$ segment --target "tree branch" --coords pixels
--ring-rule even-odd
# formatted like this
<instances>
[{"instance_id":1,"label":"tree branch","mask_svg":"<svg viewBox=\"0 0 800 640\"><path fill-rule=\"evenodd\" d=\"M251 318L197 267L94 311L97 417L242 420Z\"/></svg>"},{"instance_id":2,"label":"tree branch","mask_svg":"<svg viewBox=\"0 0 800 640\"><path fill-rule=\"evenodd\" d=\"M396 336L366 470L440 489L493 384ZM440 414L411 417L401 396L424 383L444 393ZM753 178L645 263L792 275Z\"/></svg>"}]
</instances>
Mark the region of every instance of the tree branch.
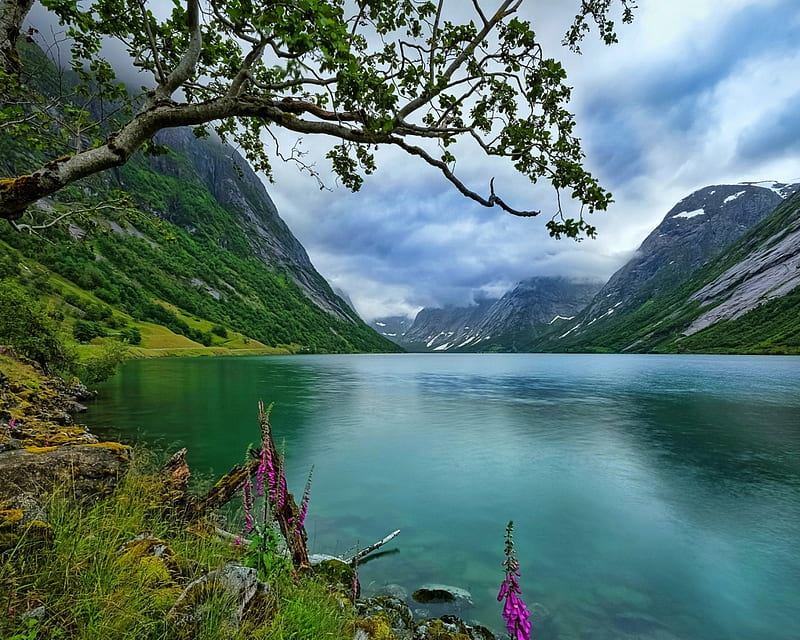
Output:
<instances>
[{"instance_id":1,"label":"tree branch","mask_svg":"<svg viewBox=\"0 0 800 640\"><path fill-rule=\"evenodd\" d=\"M400 138L394 137L389 141L410 154L420 157L432 166L438 168L449 181L465 196L477 202L483 206L491 208L496 205L508 213L520 217L534 217L540 214L541 210L523 211L514 209L508 206L494 191L494 177L490 182L490 195L487 199L469 189L455 176L446 163L431 156L424 150L419 147L409 144Z\"/></svg>"},{"instance_id":2,"label":"tree branch","mask_svg":"<svg viewBox=\"0 0 800 640\"><path fill-rule=\"evenodd\" d=\"M33 5L33 0L0 0L0 69L12 76L17 77L20 71L20 62L16 48L16 44L23 23Z\"/></svg>"},{"instance_id":3,"label":"tree branch","mask_svg":"<svg viewBox=\"0 0 800 640\"><path fill-rule=\"evenodd\" d=\"M411 101L397 113L399 118L404 118L429 102L437 95L441 93L452 76L483 41L487 36L502 19L516 10L522 0L505 0L494 15L453 61L443 73L439 85L433 84L417 98Z\"/></svg>"},{"instance_id":4,"label":"tree branch","mask_svg":"<svg viewBox=\"0 0 800 640\"><path fill-rule=\"evenodd\" d=\"M193 74L202 51L202 37L200 21L200 13L199 0L187 0L187 23L190 33L190 41L187 49L180 61L163 83L160 83L155 92L156 100L169 99L176 90Z\"/></svg>"}]
</instances>

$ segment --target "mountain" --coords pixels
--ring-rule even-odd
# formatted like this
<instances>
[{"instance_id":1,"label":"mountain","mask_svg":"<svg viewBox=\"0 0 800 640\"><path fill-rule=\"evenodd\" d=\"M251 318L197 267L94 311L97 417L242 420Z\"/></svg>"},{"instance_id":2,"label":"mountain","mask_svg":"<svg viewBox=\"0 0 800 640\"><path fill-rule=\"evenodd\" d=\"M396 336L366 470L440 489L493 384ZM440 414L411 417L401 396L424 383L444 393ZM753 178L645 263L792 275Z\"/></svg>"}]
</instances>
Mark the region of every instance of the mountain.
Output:
<instances>
[{"instance_id":1,"label":"mountain","mask_svg":"<svg viewBox=\"0 0 800 640\"><path fill-rule=\"evenodd\" d=\"M671 210L658 228L645 240L636 256L610 279L588 307L574 321L557 323L549 335L541 337L529 346L534 350L585 351L791 353L800 351L800 309L798 305L800 278L800 196L797 184L769 183L769 187L747 183L708 187L692 194Z\"/></svg>"},{"instance_id":2,"label":"mountain","mask_svg":"<svg viewBox=\"0 0 800 640\"><path fill-rule=\"evenodd\" d=\"M485 300L468 307L425 308L418 313L410 327L405 326L398 318L380 319L372 323L373 328L383 329L382 334L411 350L420 351L451 351L455 350L478 351L517 350L517 343L522 335L527 341L534 334L558 318L572 318L591 300L601 283L578 282L556 277L534 277L521 282L497 300Z\"/></svg>"},{"instance_id":3,"label":"mountain","mask_svg":"<svg viewBox=\"0 0 800 640\"><path fill-rule=\"evenodd\" d=\"M771 188L751 184L709 186L694 192L676 204L642 243L632 258L609 279L581 316L589 322L643 303L685 281L694 271L729 245L762 220L784 200L779 191L788 189L788 185L776 184Z\"/></svg>"},{"instance_id":4,"label":"mountain","mask_svg":"<svg viewBox=\"0 0 800 640\"><path fill-rule=\"evenodd\" d=\"M230 212L235 223L244 233L251 252L268 267L283 270L318 307L340 319L350 322L357 322L357 316L314 268L305 250L280 217L262 182L239 153L230 147L212 140L199 140L188 128L162 130L156 137L157 143L182 151L181 155L167 154L152 158L147 162L156 172L182 180L196 181L206 186L220 206ZM197 219L172 215L167 211L154 212L191 231L197 230ZM125 178L120 178L121 186L125 186ZM189 166L184 162L184 158L189 160Z\"/></svg>"},{"instance_id":5,"label":"mountain","mask_svg":"<svg viewBox=\"0 0 800 640\"><path fill-rule=\"evenodd\" d=\"M376 319L368 323L373 329L381 335L399 344L402 344L404 334L411 326L413 321L409 318L405 316L391 316Z\"/></svg>"},{"instance_id":6,"label":"mountain","mask_svg":"<svg viewBox=\"0 0 800 640\"><path fill-rule=\"evenodd\" d=\"M479 335L474 332L474 328L480 325L491 309L495 301L489 300L483 300L472 306L464 307L425 308L419 311L410 327L403 336L399 344L412 351L447 351L462 347L476 339Z\"/></svg>"},{"instance_id":7,"label":"mountain","mask_svg":"<svg viewBox=\"0 0 800 640\"><path fill-rule=\"evenodd\" d=\"M32 214L39 223L70 208L79 210L62 224L32 234L15 232L7 225L0 226L0 276L19 280L32 294L52 304L69 332L81 321L93 323L90 332L81 324L80 336L141 335L143 348L222 346L230 348L269 347L295 352L397 351L399 347L370 329L314 268L304 248L279 216L261 181L238 153L215 138L198 138L188 128L162 131L154 142L170 147L170 152L147 156L140 151L121 167L87 178L38 203L39 211ZM67 150L56 146L43 150L28 144L23 136L0 135L0 176L20 175ZM56 86L56 73L41 52L31 51L42 71L43 85Z\"/></svg>"}]
</instances>

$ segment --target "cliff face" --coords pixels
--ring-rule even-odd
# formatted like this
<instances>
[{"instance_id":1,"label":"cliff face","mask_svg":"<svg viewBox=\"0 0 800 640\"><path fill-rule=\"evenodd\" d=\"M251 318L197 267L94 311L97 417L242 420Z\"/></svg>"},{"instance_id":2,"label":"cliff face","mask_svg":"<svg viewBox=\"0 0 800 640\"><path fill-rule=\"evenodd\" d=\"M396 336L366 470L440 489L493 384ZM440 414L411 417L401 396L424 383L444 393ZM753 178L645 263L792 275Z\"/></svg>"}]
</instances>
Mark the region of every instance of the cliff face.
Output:
<instances>
[{"instance_id":1,"label":"cliff face","mask_svg":"<svg viewBox=\"0 0 800 640\"><path fill-rule=\"evenodd\" d=\"M776 190L750 184L710 186L694 192L675 205L642 243L633 258L614 274L598 293L582 315L589 322L602 317L611 310L618 314L661 294L684 281L702 265L736 240L763 219L781 203L783 198Z\"/></svg>"},{"instance_id":2,"label":"cliff face","mask_svg":"<svg viewBox=\"0 0 800 640\"><path fill-rule=\"evenodd\" d=\"M800 196L788 200L778 213L782 219L777 231L766 233L744 259L737 262L692 295L689 300L699 302L702 312L685 330L684 334L689 336L722 320L736 319L765 303L785 296L800 286Z\"/></svg>"},{"instance_id":3,"label":"cliff face","mask_svg":"<svg viewBox=\"0 0 800 640\"><path fill-rule=\"evenodd\" d=\"M177 150L189 160L189 166L169 154L152 158L149 163L160 172L177 176L189 171L206 186L219 204L227 210L245 233L250 249L268 268L285 271L312 301L316 305L339 319L351 322L357 322L355 314L333 291L325 279L316 271L305 250L279 215L263 184L244 158L232 148L212 139L198 139L188 128L165 130L158 134L156 142ZM197 220L177 220L191 230Z\"/></svg>"},{"instance_id":4,"label":"cliff face","mask_svg":"<svg viewBox=\"0 0 800 640\"><path fill-rule=\"evenodd\" d=\"M533 344L535 350L670 352L797 353L800 348L800 197L796 184L771 183L768 188L749 184L708 187L689 196L673 208L659 227L644 242L639 254L615 274L584 312L570 322L558 322L551 333ZM777 207L763 212L777 200Z\"/></svg>"}]
</instances>

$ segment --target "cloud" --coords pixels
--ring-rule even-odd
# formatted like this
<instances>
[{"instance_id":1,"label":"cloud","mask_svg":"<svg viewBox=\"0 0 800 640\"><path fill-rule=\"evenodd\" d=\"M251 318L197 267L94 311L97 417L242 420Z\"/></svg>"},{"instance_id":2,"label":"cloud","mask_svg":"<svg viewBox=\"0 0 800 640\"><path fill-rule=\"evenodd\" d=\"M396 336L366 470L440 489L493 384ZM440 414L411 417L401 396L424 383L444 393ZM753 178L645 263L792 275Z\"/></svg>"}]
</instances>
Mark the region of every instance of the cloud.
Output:
<instances>
[{"instance_id":1,"label":"cloud","mask_svg":"<svg viewBox=\"0 0 800 640\"><path fill-rule=\"evenodd\" d=\"M710 184L765 179L787 180L800 177L800 102L796 78L800 62L800 15L796 0L676 0L641 3L633 25L619 25L619 44L606 48L593 33L587 36L578 57L559 44L580 2L522 3L521 16L530 19L543 43L545 54L562 60L574 91L570 109L575 113L588 167L616 198L609 210L591 216L600 237L579 243L550 239L543 225L555 208L555 194L546 183L533 184L504 161L488 158L470 142L456 144L457 174L468 187L486 196L492 176L501 196L516 209L542 208L541 218L520 219L463 198L436 169L396 149L377 150L378 170L355 195L342 188L319 190L314 180L278 160L274 166L275 183L266 185L280 212L323 275L348 293L361 314L368 318L386 314L413 314L422 306L469 303L485 295L498 296L521 279L543 275L563 275L579 278L607 278L621 266L675 203L694 190ZM301 146L328 186L337 183L324 158L332 140L306 137ZM447 3L453 19L473 17L471 3ZM277 132L284 152L296 142L296 134Z\"/></svg>"},{"instance_id":2,"label":"cloud","mask_svg":"<svg viewBox=\"0 0 800 640\"><path fill-rule=\"evenodd\" d=\"M738 155L743 159L749 162L756 162L781 156L796 155L800 152L800 90L785 102L764 115L753 125L742 132L738 142Z\"/></svg>"}]
</instances>

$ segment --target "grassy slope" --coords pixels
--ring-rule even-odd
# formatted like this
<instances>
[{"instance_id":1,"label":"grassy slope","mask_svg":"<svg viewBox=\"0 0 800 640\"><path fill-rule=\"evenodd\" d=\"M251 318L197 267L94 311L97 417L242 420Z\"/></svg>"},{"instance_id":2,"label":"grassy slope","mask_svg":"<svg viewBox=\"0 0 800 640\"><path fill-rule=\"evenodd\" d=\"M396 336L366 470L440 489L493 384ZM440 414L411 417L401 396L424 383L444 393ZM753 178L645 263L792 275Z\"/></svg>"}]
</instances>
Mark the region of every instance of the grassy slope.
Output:
<instances>
[{"instance_id":1,"label":"grassy slope","mask_svg":"<svg viewBox=\"0 0 800 640\"><path fill-rule=\"evenodd\" d=\"M208 640L243 640L247 638L318 640L322 638L352 638L355 613L348 603L347 594L331 592L323 578L313 575L295 579L284 562L275 557L275 569L267 579L272 589L238 631L232 631L227 620L236 603L212 594L206 601L205 623L190 632L172 626L165 615L192 580L231 561L245 562L245 546L235 546L211 533L220 520L187 522L176 511L162 481L151 473L157 467L152 452L136 451L130 468L115 492L94 502L72 500L68 485L49 497L44 507L47 523L36 509L26 514L0 501L0 637L10 640L97 640L114 639L156 640L193 637ZM0 414L0 442L7 442L11 416L24 426L24 436L14 432L29 452L37 452L37 437L55 429L65 443L75 444L68 438L85 436L83 428L40 422L53 409L48 400L58 401L51 380L26 363L0 351L0 373L3 377L5 407ZM161 541L168 551L157 557L148 543L131 544L133 538L143 533ZM43 606L41 618L32 622L23 614ZM225 527L236 531L243 523L230 520Z\"/></svg>"}]
</instances>

